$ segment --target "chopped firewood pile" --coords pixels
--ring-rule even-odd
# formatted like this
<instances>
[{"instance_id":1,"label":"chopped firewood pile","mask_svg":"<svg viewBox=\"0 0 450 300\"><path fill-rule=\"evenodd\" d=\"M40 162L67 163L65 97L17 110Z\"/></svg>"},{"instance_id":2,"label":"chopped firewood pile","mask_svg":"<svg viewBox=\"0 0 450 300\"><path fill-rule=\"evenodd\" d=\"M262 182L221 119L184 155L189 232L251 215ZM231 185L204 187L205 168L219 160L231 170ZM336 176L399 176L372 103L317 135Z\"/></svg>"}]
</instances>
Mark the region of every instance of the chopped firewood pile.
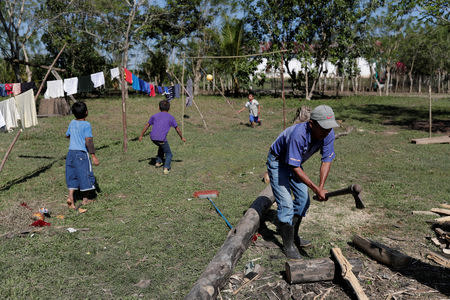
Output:
<instances>
[{"instance_id":1,"label":"chopped firewood pile","mask_svg":"<svg viewBox=\"0 0 450 300\"><path fill-rule=\"evenodd\" d=\"M428 253L427 258L445 267L449 268L450 266L450 246L450 204L440 204L440 208L433 208L428 212L432 215L439 217L435 219L427 222L431 224L434 233L433 236L427 237L439 250L443 255L433 252Z\"/></svg>"}]
</instances>

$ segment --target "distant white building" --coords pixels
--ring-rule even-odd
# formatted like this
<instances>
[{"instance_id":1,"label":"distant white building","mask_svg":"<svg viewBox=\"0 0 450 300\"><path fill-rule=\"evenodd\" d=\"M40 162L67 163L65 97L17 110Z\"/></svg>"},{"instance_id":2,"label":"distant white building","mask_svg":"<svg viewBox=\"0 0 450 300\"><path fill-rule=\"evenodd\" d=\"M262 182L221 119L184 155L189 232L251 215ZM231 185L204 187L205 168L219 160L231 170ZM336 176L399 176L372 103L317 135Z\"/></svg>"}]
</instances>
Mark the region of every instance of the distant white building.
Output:
<instances>
[{"instance_id":1,"label":"distant white building","mask_svg":"<svg viewBox=\"0 0 450 300\"><path fill-rule=\"evenodd\" d=\"M363 58L357 58L358 66L360 73L361 78L370 78L370 67L368 62ZM267 59L263 57L263 62L257 66L258 70L257 73L266 73L266 76L271 77L279 77L279 73L271 71L266 72L267 66ZM334 77L336 74L336 67L331 63L327 61L323 66L323 71L327 70L327 77ZM302 65L300 61L296 59L294 59L289 62L289 68L297 72L302 69ZM284 76L289 77L288 73L285 70Z\"/></svg>"}]
</instances>

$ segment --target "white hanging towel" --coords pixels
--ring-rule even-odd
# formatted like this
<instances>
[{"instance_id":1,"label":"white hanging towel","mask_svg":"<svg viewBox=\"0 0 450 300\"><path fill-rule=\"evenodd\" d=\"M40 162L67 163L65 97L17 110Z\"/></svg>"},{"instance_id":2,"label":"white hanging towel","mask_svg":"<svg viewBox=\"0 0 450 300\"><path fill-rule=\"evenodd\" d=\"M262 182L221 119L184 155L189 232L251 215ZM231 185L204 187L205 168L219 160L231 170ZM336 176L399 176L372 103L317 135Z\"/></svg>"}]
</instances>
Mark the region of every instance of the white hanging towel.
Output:
<instances>
[{"instance_id":1,"label":"white hanging towel","mask_svg":"<svg viewBox=\"0 0 450 300\"><path fill-rule=\"evenodd\" d=\"M15 97L15 101L17 110L20 116L21 123L23 128L28 128L32 126L36 126L38 123L36 108L33 89L31 89Z\"/></svg>"},{"instance_id":2,"label":"white hanging towel","mask_svg":"<svg viewBox=\"0 0 450 300\"><path fill-rule=\"evenodd\" d=\"M101 85L105 85L105 80L103 72L99 72L97 73L91 74L91 81L93 82L94 86L94 88L97 88L101 86Z\"/></svg>"},{"instance_id":3,"label":"white hanging towel","mask_svg":"<svg viewBox=\"0 0 450 300\"><path fill-rule=\"evenodd\" d=\"M110 69L111 75L111 80L116 79L114 78L119 78L120 76L119 68L117 66L116 68Z\"/></svg>"},{"instance_id":4,"label":"white hanging towel","mask_svg":"<svg viewBox=\"0 0 450 300\"><path fill-rule=\"evenodd\" d=\"M0 128L1 128L6 125L6 122L5 121L2 113L0 109Z\"/></svg>"},{"instance_id":5,"label":"white hanging towel","mask_svg":"<svg viewBox=\"0 0 450 300\"><path fill-rule=\"evenodd\" d=\"M78 78L76 77L72 77L74 78L70 78L64 79L64 90L67 94L68 95L72 95L77 93L78 82Z\"/></svg>"},{"instance_id":6,"label":"white hanging towel","mask_svg":"<svg viewBox=\"0 0 450 300\"><path fill-rule=\"evenodd\" d=\"M63 80L55 80L53 81L47 81L47 89L44 95L45 100L46 99L53 98L59 98L64 97L64 93Z\"/></svg>"},{"instance_id":7,"label":"white hanging towel","mask_svg":"<svg viewBox=\"0 0 450 300\"><path fill-rule=\"evenodd\" d=\"M16 108L15 98L11 98L0 102L0 111L4 118L6 129L8 132L12 128L18 127L18 120L20 120L20 116Z\"/></svg>"}]
</instances>

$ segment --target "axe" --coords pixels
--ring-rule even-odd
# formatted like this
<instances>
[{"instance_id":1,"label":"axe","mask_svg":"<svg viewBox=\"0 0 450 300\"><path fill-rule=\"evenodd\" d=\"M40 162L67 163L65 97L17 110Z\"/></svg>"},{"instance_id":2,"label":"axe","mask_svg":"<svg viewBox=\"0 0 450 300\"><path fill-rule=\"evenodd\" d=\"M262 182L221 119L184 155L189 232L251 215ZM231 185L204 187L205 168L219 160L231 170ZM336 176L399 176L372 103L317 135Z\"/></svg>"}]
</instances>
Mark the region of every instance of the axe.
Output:
<instances>
[{"instance_id":1,"label":"axe","mask_svg":"<svg viewBox=\"0 0 450 300\"><path fill-rule=\"evenodd\" d=\"M364 209L365 207L364 203L363 202L360 197L360 193L362 189L360 185L356 184L352 184L346 188L326 193L326 197L327 199L331 197L348 194L352 194L354 198L356 208L360 209ZM313 196L313 200L318 200L317 196Z\"/></svg>"}]
</instances>

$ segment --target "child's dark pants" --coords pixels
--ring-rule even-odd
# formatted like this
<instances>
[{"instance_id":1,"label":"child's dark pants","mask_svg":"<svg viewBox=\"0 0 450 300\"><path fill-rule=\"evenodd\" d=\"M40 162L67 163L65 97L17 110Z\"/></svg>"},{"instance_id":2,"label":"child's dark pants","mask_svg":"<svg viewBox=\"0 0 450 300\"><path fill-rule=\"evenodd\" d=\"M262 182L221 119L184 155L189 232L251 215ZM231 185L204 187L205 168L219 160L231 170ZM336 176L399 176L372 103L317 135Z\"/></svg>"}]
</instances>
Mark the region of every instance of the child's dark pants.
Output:
<instances>
[{"instance_id":1,"label":"child's dark pants","mask_svg":"<svg viewBox=\"0 0 450 300\"><path fill-rule=\"evenodd\" d=\"M164 168L166 168L170 170L171 166L172 154L168 141L156 141L152 140L154 144L158 146L158 151L156 161L157 163L161 163L164 161ZM165 156L165 160L164 160L164 156Z\"/></svg>"}]
</instances>

